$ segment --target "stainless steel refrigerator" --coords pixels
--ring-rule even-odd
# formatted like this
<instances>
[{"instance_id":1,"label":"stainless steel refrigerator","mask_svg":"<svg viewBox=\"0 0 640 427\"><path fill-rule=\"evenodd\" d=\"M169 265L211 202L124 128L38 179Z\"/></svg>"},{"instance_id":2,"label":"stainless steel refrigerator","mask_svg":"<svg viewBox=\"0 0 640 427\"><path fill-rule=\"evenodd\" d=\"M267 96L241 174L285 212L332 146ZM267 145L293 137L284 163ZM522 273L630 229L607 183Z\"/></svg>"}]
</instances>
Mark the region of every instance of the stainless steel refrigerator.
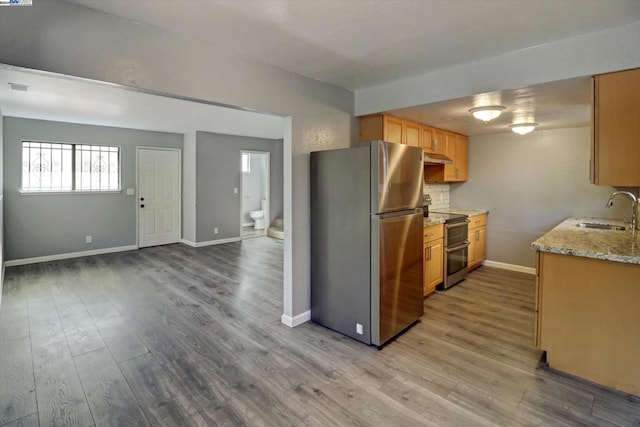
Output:
<instances>
[{"instance_id":1,"label":"stainless steel refrigerator","mask_svg":"<svg viewBox=\"0 0 640 427\"><path fill-rule=\"evenodd\" d=\"M311 320L369 345L381 346L417 321L423 314L423 212L422 208L423 168L422 148L378 141L373 141L354 148L312 152L310 189L311 205Z\"/></svg>"}]
</instances>

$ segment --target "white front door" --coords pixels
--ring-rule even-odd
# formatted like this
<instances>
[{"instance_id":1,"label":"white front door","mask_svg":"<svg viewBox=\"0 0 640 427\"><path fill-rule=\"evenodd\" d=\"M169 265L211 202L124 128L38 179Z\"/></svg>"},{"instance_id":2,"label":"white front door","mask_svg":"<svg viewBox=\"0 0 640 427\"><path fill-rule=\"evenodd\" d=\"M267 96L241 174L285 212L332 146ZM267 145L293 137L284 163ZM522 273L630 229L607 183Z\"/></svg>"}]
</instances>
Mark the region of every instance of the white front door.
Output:
<instances>
[{"instance_id":1,"label":"white front door","mask_svg":"<svg viewBox=\"0 0 640 427\"><path fill-rule=\"evenodd\" d=\"M137 152L138 172L138 191L137 198L138 220L138 246L143 247L175 243L180 240L181 185L181 175L180 171L181 155L180 150L175 150L144 148L138 148Z\"/></svg>"}]
</instances>

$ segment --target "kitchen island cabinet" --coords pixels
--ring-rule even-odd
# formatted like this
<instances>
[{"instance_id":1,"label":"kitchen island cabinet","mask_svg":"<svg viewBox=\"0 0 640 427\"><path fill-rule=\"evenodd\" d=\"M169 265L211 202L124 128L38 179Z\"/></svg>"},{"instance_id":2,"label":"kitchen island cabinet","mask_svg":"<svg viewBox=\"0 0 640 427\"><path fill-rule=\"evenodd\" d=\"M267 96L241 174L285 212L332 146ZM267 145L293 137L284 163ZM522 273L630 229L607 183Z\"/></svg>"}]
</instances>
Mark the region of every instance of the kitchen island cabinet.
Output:
<instances>
[{"instance_id":1,"label":"kitchen island cabinet","mask_svg":"<svg viewBox=\"0 0 640 427\"><path fill-rule=\"evenodd\" d=\"M637 163L640 158L640 119L640 69L630 70L594 76L593 102L592 152L591 157L591 182L597 185L628 187L635 187L640 186L640 168Z\"/></svg>"},{"instance_id":2,"label":"kitchen island cabinet","mask_svg":"<svg viewBox=\"0 0 640 427\"><path fill-rule=\"evenodd\" d=\"M640 298L640 241L638 235L629 230L619 231L584 229L575 226L586 219L573 218L564 222L533 243L532 248L537 249L534 335L535 345L546 352L546 360L551 368L629 393L640 396L640 311L638 305ZM599 218L596 222L609 222Z\"/></svg>"},{"instance_id":3,"label":"kitchen island cabinet","mask_svg":"<svg viewBox=\"0 0 640 427\"><path fill-rule=\"evenodd\" d=\"M443 264L444 248L443 244L444 228L443 224L437 224L424 228L423 240L424 244L424 262L423 266L424 272L424 297L435 291L437 285L443 282L444 277Z\"/></svg>"}]
</instances>

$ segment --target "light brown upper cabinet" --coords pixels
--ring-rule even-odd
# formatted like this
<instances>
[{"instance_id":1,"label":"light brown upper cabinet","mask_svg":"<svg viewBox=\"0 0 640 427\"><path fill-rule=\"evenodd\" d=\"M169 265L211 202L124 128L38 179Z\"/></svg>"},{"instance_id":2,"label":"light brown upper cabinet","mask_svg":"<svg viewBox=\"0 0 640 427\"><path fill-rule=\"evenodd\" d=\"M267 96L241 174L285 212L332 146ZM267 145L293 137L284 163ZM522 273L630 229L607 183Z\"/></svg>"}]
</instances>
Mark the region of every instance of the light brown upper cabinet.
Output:
<instances>
[{"instance_id":1,"label":"light brown upper cabinet","mask_svg":"<svg viewBox=\"0 0 640 427\"><path fill-rule=\"evenodd\" d=\"M422 125L421 128L421 136L423 145L423 149L425 153L434 153L435 151L434 147L433 132L434 129L428 126Z\"/></svg>"},{"instance_id":2,"label":"light brown upper cabinet","mask_svg":"<svg viewBox=\"0 0 640 427\"><path fill-rule=\"evenodd\" d=\"M379 114L375 115L365 116L360 118L360 141L383 140L389 142L411 145L411 146L422 147L421 131L420 124L388 115Z\"/></svg>"},{"instance_id":3,"label":"light brown upper cabinet","mask_svg":"<svg viewBox=\"0 0 640 427\"><path fill-rule=\"evenodd\" d=\"M593 184L606 186L635 187L640 186L640 69L631 70L600 75L594 77L593 100L592 152L591 159L591 180Z\"/></svg>"},{"instance_id":4,"label":"light brown upper cabinet","mask_svg":"<svg viewBox=\"0 0 640 427\"><path fill-rule=\"evenodd\" d=\"M444 154L446 149L446 145L445 132L440 129L430 127L425 125L421 125L422 139L423 148L426 153L437 153Z\"/></svg>"},{"instance_id":5,"label":"light brown upper cabinet","mask_svg":"<svg viewBox=\"0 0 640 427\"><path fill-rule=\"evenodd\" d=\"M433 134L434 152L437 153L444 154L447 148L446 143L446 132L441 129L433 128Z\"/></svg>"},{"instance_id":6,"label":"light brown upper cabinet","mask_svg":"<svg viewBox=\"0 0 640 427\"><path fill-rule=\"evenodd\" d=\"M468 180L468 138L463 135L455 134L450 132L446 132L445 139L446 143L444 153L453 160L453 163L448 165L425 165L425 180L428 182L462 182Z\"/></svg>"},{"instance_id":7,"label":"light brown upper cabinet","mask_svg":"<svg viewBox=\"0 0 640 427\"><path fill-rule=\"evenodd\" d=\"M457 135L456 146L456 155L454 164L457 165L456 170L456 181L467 181L468 177L468 137L463 135Z\"/></svg>"},{"instance_id":8,"label":"light brown upper cabinet","mask_svg":"<svg viewBox=\"0 0 640 427\"><path fill-rule=\"evenodd\" d=\"M403 143L404 139L404 120L389 116L383 116L383 135L382 140L397 143Z\"/></svg>"},{"instance_id":9,"label":"light brown upper cabinet","mask_svg":"<svg viewBox=\"0 0 640 427\"><path fill-rule=\"evenodd\" d=\"M384 114L376 114L360 117L360 141L382 140L390 142L422 147L426 153L434 153L445 154L453 160L453 165L425 165L425 180L429 182L462 182L468 180L468 138L463 135L456 134L411 121Z\"/></svg>"},{"instance_id":10,"label":"light brown upper cabinet","mask_svg":"<svg viewBox=\"0 0 640 427\"><path fill-rule=\"evenodd\" d=\"M422 147L421 138L421 125L417 123L405 120L404 125L404 143L410 146Z\"/></svg>"},{"instance_id":11,"label":"light brown upper cabinet","mask_svg":"<svg viewBox=\"0 0 640 427\"><path fill-rule=\"evenodd\" d=\"M444 166L444 181L457 181L459 174L458 162L456 157L457 153L457 135L452 133L447 132L446 137L446 148L445 155L453 160L453 163Z\"/></svg>"}]
</instances>

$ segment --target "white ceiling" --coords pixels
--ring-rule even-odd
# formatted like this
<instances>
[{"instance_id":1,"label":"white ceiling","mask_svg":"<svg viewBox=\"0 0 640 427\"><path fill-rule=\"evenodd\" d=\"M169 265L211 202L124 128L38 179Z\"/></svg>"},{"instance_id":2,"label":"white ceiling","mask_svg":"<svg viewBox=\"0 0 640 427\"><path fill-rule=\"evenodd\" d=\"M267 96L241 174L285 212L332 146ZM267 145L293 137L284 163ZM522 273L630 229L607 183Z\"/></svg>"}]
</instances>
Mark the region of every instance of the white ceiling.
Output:
<instances>
[{"instance_id":1,"label":"white ceiling","mask_svg":"<svg viewBox=\"0 0 640 427\"><path fill-rule=\"evenodd\" d=\"M509 125L514 123L531 122L539 123L537 130L553 129L586 126L591 122L591 77L583 77L531 86L524 88L492 92L469 97L391 111L390 114L428 124L436 127L470 136L477 135L510 132ZM499 105L507 107L498 118L486 123L476 119L469 113L469 108L488 105Z\"/></svg>"},{"instance_id":2,"label":"white ceiling","mask_svg":"<svg viewBox=\"0 0 640 427\"><path fill-rule=\"evenodd\" d=\"M114 85L60 76L48 73L36 73L4 67L0 67L0 109L3 115L17 117L158 131L181 133L200 131L274 139L283 139L283 118L278 116L161 96L136 91ZM25 92L10 89L9 83L16 83L29 86L29 90Z\"/></svg>"},{"instance_id":3,"label":"white ceiling","mask_svg":"<svg viewBox=\"0 0 640 427\"><path fill-rule=\"evenodd\" d=\"M640 21L640 0L202 0L63 0L141 23L151 25L210 46L210 52L244 57L352 90L356 90L577 35ZM280 117L169 98L123 89L116 86L0 67L0 107L4 115L182 133L196 130L270 138L282 138L282 121ZM396 115L468 135L504 132L525 113L540 124L539 130L587 125L590 119L590 91L588 77L498 92L393 111ZM486 124L472 118L467 110L484 98L508 107L499 119ZM8 90L8 81L32 86L28 93Z\"/></svg>"},{"instance_id":4,"label":"white ceiling","mask_svg":"<svg viewBox=\"0 0 640 427\"><path fill-rule=\"evenodd\" d=\"M352 90L357 90L455 65L502 54L578 35L640 21L640 1L636 0L239 0L194 0L188 1L166 0L65 0L137 22L151 25L201 41L215 50L241 56Z\"/></svg>"}]
</instances>

